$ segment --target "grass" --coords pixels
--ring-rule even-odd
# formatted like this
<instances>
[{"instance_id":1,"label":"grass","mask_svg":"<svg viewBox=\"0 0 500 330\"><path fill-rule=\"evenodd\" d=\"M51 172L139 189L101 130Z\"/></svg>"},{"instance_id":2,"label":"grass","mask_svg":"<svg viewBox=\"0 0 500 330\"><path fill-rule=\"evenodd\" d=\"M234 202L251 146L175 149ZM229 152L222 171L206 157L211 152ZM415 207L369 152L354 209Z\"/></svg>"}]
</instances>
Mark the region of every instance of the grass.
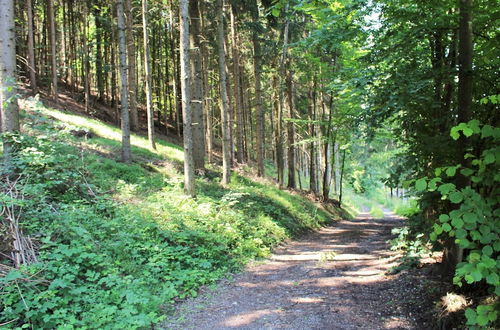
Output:
<instances>
[{"instance_id":1,"label":"grass","mask_svg":"<svg viewBox=\"0 0 500 330\"><path fill-rule=\"evenodd\" d=\"M280 190L265 180L253 181L248 177L234 173L231 184L225 188L220 185L220 170L217 166L209 168L209 176L196 178L197 199L188 198L183 194L182 147L161 140L157 141L157 151L149 150L147 138L131 134L133 161L127 165L119 161L121 133L117 128L96 120L47 108L31 99L24 101L27 112L23 114L25 135L19 139L19 153L16 166L25 179L21 180L23 199L8 201L23 205L21 223L26 233L39 241L40 263L11 272L0 284L0 292L4 307L0 312L0 323L16 320L10 326L41 328L76 327L111 328L135 328L148 327L162 320L161 306L197 293L198 287L212 283L229 271L238 269L250 260L267 256L273 247L287 239L329 223L341 213L331 214L298 195ZM76 127L93 131L96 137L88 139L75 138L68 132ZM22 280L34 277L39 280Z\"/></svg>"}]
</instances>

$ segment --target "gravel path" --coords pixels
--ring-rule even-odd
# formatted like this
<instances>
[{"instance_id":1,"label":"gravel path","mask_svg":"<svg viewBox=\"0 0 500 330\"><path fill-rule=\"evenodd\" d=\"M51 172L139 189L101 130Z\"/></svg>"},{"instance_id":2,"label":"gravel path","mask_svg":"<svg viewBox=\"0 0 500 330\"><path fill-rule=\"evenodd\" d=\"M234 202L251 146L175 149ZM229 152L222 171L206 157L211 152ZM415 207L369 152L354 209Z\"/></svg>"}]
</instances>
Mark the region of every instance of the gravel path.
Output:
<instances>
[{"instance_id":1,"label":"gravel path","mask_svg":"<svg viewBox=\"0 0 500 330\"><path fill-rule=\"evenodd\" d=\"M398 280L399 275L385 275L386 271L396 264L397 255L389 250L386 242L391 236L391 229L402 225L403 220L388 212L384 219L374 219L368 214L363 214L352 220L345 220L310 234L300 240L292 242L275 252L267 261L253 264L232 279L222 281L215 290L205 290L198 297L179 304L162 325L163 329L385 329L419 329L414 320L402 307L401 288L412 284Z\"/></svg>"}]
</instances>

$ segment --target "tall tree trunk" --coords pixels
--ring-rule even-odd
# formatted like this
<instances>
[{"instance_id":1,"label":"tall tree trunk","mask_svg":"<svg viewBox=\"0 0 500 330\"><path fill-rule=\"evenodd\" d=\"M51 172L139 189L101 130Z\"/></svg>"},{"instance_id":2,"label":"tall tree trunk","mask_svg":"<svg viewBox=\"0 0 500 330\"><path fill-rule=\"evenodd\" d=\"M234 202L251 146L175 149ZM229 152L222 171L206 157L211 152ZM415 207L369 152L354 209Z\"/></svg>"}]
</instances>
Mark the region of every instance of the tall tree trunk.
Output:
<instances>
[{"instance_id":1,"label":"tall tree trunk","mask_svg":"<svg viewBox=\"0 0 500 330\"><path fill-rule=\"evenodd\" d=\"M473 71L472 67L473 51L472 16L472 0L460 0L460 16L459 39L459 75L458 98L458 122L468 122L471 116L472 98L472 83ZM465 154L462 150L462 156Z\"/></svg>"},{"instance_id":2,"label":"tall tree trunk","mask_svg":"<svg viewBox=\"0 0 500 330\"><path fill-rule=\"evenodd\" d=\"M131 130L136 131L139 129L138 117L137 102L137 98L136 96L137 90L136 67L137 69L136 58L135 31L134 26L134 19L132 3L130 2L133 0L125 0L125 7L127 31L126 35L127 41L128 70L129 103L130 119L130 126Z\"/></svg>"},{"instance_id":3,"label":"tall tree trunk","mask_svg":"<svg viewBox=\"0 0 500 330\"><path fill-rule=\"evenodd\" d=\"M213 142L214 138L212 118L212 107L213 101L211 97L211 85L209 81L210 65L209 55L207 47L205 42L201 42L200 46L202 58L202 63L204 102L204 113L206 121L205 134L206 148L206 152L208 156L208 162L211 163L213 162ZM203 36L205 40L208 40L206 30L205 17L203 14L205 11L204 1L201 1L200 16L201 29L203 32Z\"/></svg>"},{"instance_id":4,"label":"tall tree trunk","mask_svg":"<svg viewBox=\"0 0 500 330\"><path fill-rule=\"evenodd\" d=\"M14 0L4 0L0 2L0 10L2 17L0 20L0 107L1 133L14 133L20 131L19 118L19 114L16 97L16 54L14 12ZM12 145L7 139L3 139L4 142L3 147L4 159L6 167L9 167L13 150Z\"/></svg>"},{"instance_id":5,"label":"tall tree trunk","mask_svg":"<svg viewBox=\"0 0 500 330\"><path fill-rule=\"evenodd\" d=\"M176 112L176 130L179 137L181 136L181 120L182 116L181 93L180 78L179 73L178 62L178 58L176 50L176 38L175 27L176 21L174 13L174 8L173 1L170 1L169 12L170 34L170 46L171 56L173 63L172 69L173 79L173 88L174 100Z\"/></svg>"},{"instance_id":6,"label":"tall tree trunk","mask_svg":"<svg viewBox=\"0 0 500 330\"><path fill-rule=\"evenodd\" d=\"M191 50L190 54L191 72L191 101L193 140L193 155L195 170L198 171L203 171L205 167L205 146L203 108L203 87L202 64L200 38L201 29L200 28L200 13L198 3L198 1L189 1L189 9L191 21L190 30L190 44Z\"/></svg>"},{"instance_id":7,"label":"tall tree trunk","mask_svg":"<svg viewBox=\"0 0 500 330\"><path fill-rule=\"evenodd\" d=\"M473 57L473 41L472 18L472 8L473 0L459 0L460 12L458 55L459 69L458 75L459 79L458 84L458 123L462 122L467 123L471 118L472 107ZM463 260L463 249L456 244L453 238L450 237L446 242L443 256L442 269L446 274L452 274L457 264ZM458 159L464 167L469 167L465 157L467 150L468 140L462 135L458 141ZM464 188L470 183L466 176L460 175L457 178L457 188Z\"/></svg>"},{"instance_id":8,"label":"tall tree trunk","mask_svg":"<svg viewBox=\"0 0 500 330\"><path fill-rule=\"evenodd\" d=\"M288 55L289 22L290 21L286 21L283 34L283 44L281 60L280 69L279 98L279 110L277 116L277 122L278 140L276 145L277 147L278 181L280 189L284 186L284 155L283 146L284 142L283 121L283 113L285 94L282 79L287 77L287 70L286 66ZM282 154L280 157L278 154Z\"/></svg>"},{"instance_id":9,"label":"tall tree trunk","mask_svg":"<svg viewBox=\"0 0 500 330\"><path fill-rule=\"evenodd\" d=\"M52 78L51 93L56 104L58 103L58 80L57 73L56 42L56 35L54 7L54 0L48 0L48 14L50 37L51 59L51 66Z\"/></svg>"},{"instance_id":10,"label":"tall tree trunk","mask_svg":"<svg viewBox=\"0 0 500 330\"><path fill-rule=\"evenodd\" d=\"M328 125L325 134L324 152L325 168L323 176L323 200L328 202L330 191L330 186L332 174L332 168L331 163L332 159L331 155L332 133L333 106L333 97L334 96L330 95L330 102L328 118Z\"/></svg>"},{"instance_id":11,"label":"tall tree trunk","mask_svg":"<svg viewBox=\"0 0 500 330\"><path fill-rule=\"evenodd\" d=\"M104 101L105 96L104 79L103 73L102 46L102 36L103 32L101 20L103 19L101 15L101 8L98 6L94 6L95 28L96 50L95 56L96 56L95 62L96 68L96 78L98 95L98 99L100 102Z\"/></svg>"},{"instance_id":12,"label":"tall tree trunk","mask_svg":"<svg viewBox=\"0 0 500 330\"><path fill-rule=\"evenodd\" d=\"M334 187L335 195L339 196L340 180L340 154L339 143L335 140L334 147Z\"/></svg>"},{"instance_id":13,"label":"tall tree trunk","mask_svg":"<svg viewBox=\"0 0 500 330\"><path fill-rule=\"evenodd\" d=\"M264 176L264 155L265 135L264 131L265 127L264 122L264 116L262 96L261 77L261 49L258 32L254 28L252 35L252 42L254 50L254 59L255 93L255 100L257 135L256 142L257 148L257 170L258 176ZM257 1L255 0L252 3L252 15L254 24L258 24L259 16Z\"/></svg>"},{"instance_id":14,"label":"tall tree trunk","mask_svg":"<svg viewBox=\"0 0 500 330\"><path fill-rule=\"evenodd\" d=\"M343 179L345 164L346 153L346 149L343 150L342 158L342 162L340 174L340 178L339 197L339 205L342 205L343 189Z\"/></svg>"},{"instance_id":15,"label":"tall tree trunk","mask_svg":"<svg viewBox=\"0 0 500 330\"><path fill-rule=\"evenodd\" d=\"M146 88L147 119L148 129L148 137L149 143L152 149L156 149L154 138L154 117L152 103L152 82L150 66L150 61L149 38L148 28L147 13L148 12L147 5L147 0L142 0L142 14L143 28L144 50L144 65L146 80L145 88Z\"/></svg>"},{"instance_id":16,"label":"tall tree trunk","mask_svg":"<svg viewBox=\"0 0 500 330\"><path fill-rule=\"evenodd\" d=\"M318 193L317 186L317 170L316 141L312 140L310 144L310 162L309 166L310 170L310 175L309 190L316 195ZM316 139L316 126L315 122L316 118L316 87L315 80L313 77L313 85L312 85L309 93L310 97L310 115L309 119L310 121L309 134L311 139Z\"/></svg>"},{"instance_id":17,"label":"tall tree trunk","mask_svg":"<svg viewBox=\"0 0 500 330\"><path fill-rule=\"evenodd\" d=\"M194 170L193 147L192 124L191 98L190 81L190 59L189 48L190 44L189 39L189 16L188 12L189 8L189 0L180 0L179 2L181 19L180 22L180 50L181 72L181 85L183 116L184 157L184 169L185 185L184 189L186 194L192 197L195 197L195 181Z\"/></svg>"},{"instance_id":18,"label":"tall tree trunk","mask_svg":"<svg viewBox=\"0 0 500 330\"><path fill-rule=\"evenodd\" d=\"M273 109L276 113L275 118L276 118L275 131L276 163L277 171L277 175L278 185L280 189L284 187L284 162L283 139L282 116L282 105L280 101L281 95L278 79L275 74L272 81L273 89L275 92L273 96Z\"/></svg>"},{"instance_id":19,"label":"tall tree trunk","mask_svg":"<svg viewBox=\"0 0 500 330\"><path fill-rule=\"evenodd\" d=\"M85 112L89 114L90 102L90 62L88 44L87 38L88 36L88 31L87 12L88 14L87 2L82 3L83 9L83 47L84 69L84 83L85 105Z\"/></svg>"},{"instance_id":20,"label":"tall tree trunk","mask_svg":"<svg viewBox=\"0 0 500 330\"><path fill-rule=\"evenodd\" d=\"M288 59L287 67L286 80L286 85L287 95L286 99L287 101L288 115L290 120L287 122L288 154L288 188L292 189L296 187L295 176L296 178L295 159L295 132L293 120L295 119L294 108L293 84L292 73L290 66L290 59Z\"/></svg>"},{"instance_id":21,"label":"tall tree trunk","mask_svg":"<svg viewBox=\"0 0 500 330\"><path fill-rule=\"evenodd\" d=\"M129 110L128 95L128 72L126 48L126 27L125 22L123 0L117 0L117 11L118 33L119 58L120 66L121 90L121 119L122 141L122 162L130 162L131 157L130 136Z\"/></svg>"},{"instance_id":22,"label":"tall tree trunk","mask_svg":"<svg viewBox=\"0 0 500 330\"><path fill-rule=\"evenodd\" d=\"M236 27L235 8L231 6L230 16L231 26L231 32L232 52L233 60L232 62L233 66L234 100L234 104L236 119L236 159L238 163L243 163L244 159L243 130L243 112L240 91L240 87L241 81L239 54L238 47L239 47L237 34Z\"/></svg>"},{"instance_id":23,"label":"tall tree trunk","mask_svg":"<svg viewBox=\"0 0 500 330\"><path fill-rule=\"evenodd\" d=\"M34 39L33 16L32 0L26 0L28 24L28 64L29 68L30 83L32 90L33 94L37 93L36 67L35 62Z\"/></svg>"},{"instance_id":24,"label":"tall tree trunk","mask_svg":"<svg viewBox=\"0 0 500 330\"><path fill-rule=\"evenodd\" d=\"M222 182L225 186L230 183L231 175L231 141L229 131L229 118L228 114L229 110L229 102L227 92L227 88L226 65L224 43L225 38L224 27L224 7L223 0L218 0L217 17L218 51L219 63L220 89L222 105L222 111L221 115L222 119L222 134L223 156L223 178Z\"/></svg>"}]
</instances>

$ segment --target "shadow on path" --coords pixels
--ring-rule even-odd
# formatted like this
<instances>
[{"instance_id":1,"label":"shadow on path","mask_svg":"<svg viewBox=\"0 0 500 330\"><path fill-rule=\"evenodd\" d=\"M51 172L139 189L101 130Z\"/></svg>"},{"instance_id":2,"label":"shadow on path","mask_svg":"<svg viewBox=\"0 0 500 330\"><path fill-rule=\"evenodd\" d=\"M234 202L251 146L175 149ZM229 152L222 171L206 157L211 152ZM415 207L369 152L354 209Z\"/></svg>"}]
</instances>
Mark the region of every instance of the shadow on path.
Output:
<instances>
[{"instance_id":1,"label":"shadow on path","mask_svg":"<svg viewBox=\"0 0 500 330\"><path fill-rule=\"evenodd\" d=\"M373 219L368 213L363 213L355 219L343 221L310 234L279 249L267 261L249 266L244 273L236 275L232 281L223 281L215 291L208 291L195 298L178 305L175 313L162 324L165 329L378 329L415 329L410 318L406 317L390 293L393 286L398 284L393 280L398 275L385 275L386 271L396 264L397 254L388 250L387 241L391 236L391 230L404 224L402 219L390 213L386 214L384 219Z\"/></svg>"}]
</instances>

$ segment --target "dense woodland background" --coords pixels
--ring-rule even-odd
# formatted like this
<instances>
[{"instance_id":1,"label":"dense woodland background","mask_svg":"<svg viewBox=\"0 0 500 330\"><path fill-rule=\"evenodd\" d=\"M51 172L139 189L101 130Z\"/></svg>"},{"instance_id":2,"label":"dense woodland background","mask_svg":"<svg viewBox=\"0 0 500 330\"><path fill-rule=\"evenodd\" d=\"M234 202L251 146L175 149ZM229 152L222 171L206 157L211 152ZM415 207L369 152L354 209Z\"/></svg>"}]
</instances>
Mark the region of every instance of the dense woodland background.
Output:
<instances>
[{"instance_id":1,"label":"dense woodland background","mask_svg":"<svg viewBox=\"0 0 500 330\"><path fill-rule=\"evenodd\" d=\"M196 288L217 278L233 265L257 257L286 237L325 222L326 216L316 217L310 203L274 188L299 191L334 208L349 194L351 204L395 206L392 197L403 196L408 206L408 230L401 237L412 258L418 257L414 246L424 246L444 252L441 272L466 294L473 292L473 306L465 314L470 325L484 326L497 320L500 259L498 171L499 161L499 4L492 0L447 0L438 2L411 0L261 0L176 1L164 0L39 0L1 1L2 121L5 167L2 181L4 222L0 228L8 236L9 218L34 240L14 236L3 246L0 323L53 327L74 322L75 326L106 324L118 312L133 308L135 317L124 317L126 327L154 324L160 303L195 293ZM115 230L136 232L137 238L123 238L127 251L147 249L152 256L136 264L123 261L127 266L103 266L123 247L99 254L83 242L75 247L62 236L91 235L86 228L64 235L66 224L79 228L86 219L110 219L119 223L130 215L119 204L134 198L142 201L140 218L165 219L180 211L183 216L165 227L154 224L138 228L102 228L98 241ZM110 143L100 130L111 130L110 126L93 128L101 147L83 145L74 135L81 127L58 133L54 119L67 121L72 115L37 109L39 97L50 106L121 126L121 144ZM214 202L219 213L206 216L212 223L186 211L179 199L183 193L198 199L186 202L194 209ZM143 298L122 298L156 282L144 282L149 276L169 287L167 298L151 290ZM149 158L150 166L162 167L167 159L175 170L148 175L138 164ZM238 218L234 236L215 225L220 216ZM95 299L105 300L99 322L87 311ZM115 160L112 166L91 153L84 157L81 150L91 148ZM173 200L175 212L165 211L160 204L167 195ZM77 267L66 258L86 253L88 258ZM102 298L98 287L108 285L117 296ZM270 178L256 189L247 176ZM70 267L87 269L87 279L79 279ZM280 207L263 198L292 198ZM23 258L21 246L42 255ZM147 132L148 141L133 149L134 142ZM235 214L229 209L239 203L247 214ZM73 301L78 294L88 291L89 301ZM151 266L146 273L135 273L142 262ZM116 177L134 186L116 188ZM233 251L232 261L226 259L223 250ZM158 250L160 255L153 266L151 258ZM184 145L183 154L171 142ZM263 223L250 218L271 217ZM108 175L93 162L110 169ZM163 184L176 186L165 193ZM23 128L19 134L19 106ZM217 189L232 189L228 196ZM184 177L174 185L172 177ZM216 272L206 278L201 272Z\"/></svg>"}]
</instances>

